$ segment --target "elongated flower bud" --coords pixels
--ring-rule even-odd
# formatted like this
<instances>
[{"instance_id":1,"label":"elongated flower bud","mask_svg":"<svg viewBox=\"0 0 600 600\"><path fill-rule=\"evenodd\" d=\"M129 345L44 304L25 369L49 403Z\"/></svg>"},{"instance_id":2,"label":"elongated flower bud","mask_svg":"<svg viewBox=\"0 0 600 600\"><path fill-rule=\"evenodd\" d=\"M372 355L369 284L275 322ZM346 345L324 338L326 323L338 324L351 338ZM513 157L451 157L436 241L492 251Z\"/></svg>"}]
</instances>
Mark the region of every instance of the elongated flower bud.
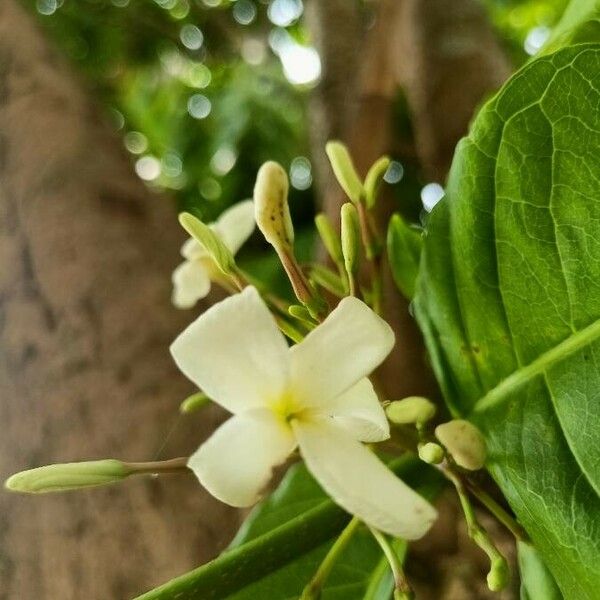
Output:
<instances>
[{"instance_id":1,"label":"elongated flower bud","mask_svg":"<svg viewBox=\"0 0 600 600\"><path fill-rule=\"evenodd\" d=\"M351 275L355 273L358 267L358 263L360 246L360 227L358 214L355 206L350 203L345 203L341 209L341 242L345 268L348 274Z\"/></svg>"},{"instance_id":2,"label":"elongated flower bud","mask_svg":"<svg viewBox=\"0 0 600 600\"><path fill-rule=\"evenodd\" d=\"M430 420L436 414L436 407L431 401L423 397L413 396L396 401L391 402L385 409L388 417L391 422L397 424L421 424Z\"/></svg>"},{"instance_id":3,"label":"elongated flower bud","mask_svg":"<svg viewBox=\"0 0 600 600\"><path fill-rule=\"evenodd\" d=\"M440 425L435 430L435 434L438 439L446 448L457 464L462 467L469 470L476 470L480 469L484 466L487 453L485 440L481 432L473 424L466 420L456 419Z\"/></svg>"},{"instance_id":4,"label":"elongated flower bud","mask_svg":"<svg viewBox=\"0 0 600 600\"><path fill-rule=\"evenodd\" d=\"M277 162L269 161L262 165L258 172L254 190L255 216L257 224L267 241L276 248L291 249L294 239L294 232L289 210L288 199L288 178L284 169Z\"/></svg>"},{"instance_id":5,"label":"elongated flower bud","mask_svg":"<svg viewBox=\"0 0 600 600\"><path fill-rule=\"evenodd\" d=\"M16 492L29 493L37 493L56 492L115 483L129 476L132 471L121 461L110 459L95 461L55 464L41 467L17 473L9 478L5 483L6 489Z\"/></svg>"},{"instance_id":6,"label":"elongated flower bud","mask_svg":"<svg viewBox=\"0 0 600 600\"><path fill-rule=\"evenodd\" d=\"M319 213L315 218L315 224L325 247L332 260L337 264L343 264L342 248L340 238L340 237L336 232L328 217L324 213Z\"/></svg>"},{"instance_id":7,"label":"elongated flower bud","mask_svg":"<svg viewBox=\"0 0 600 600\"><path fill-rule=\"evenodd\" d=\"M391 162L388 156L383 156L374 163L369 170L365 179L364 186L366 203L368 208L373 208L376 202L380 184Z\"/></svg>"},{"instance_id":8,"label":"elongated flower bud","mask_svg":"<svg viewBox=\"0 0 600 600\"><path fill-rule=\"evenodd\" d=\"M357 173L347 148L344 144L338 141L331 141L326 144L326 151L336 177L340 185L351 201L355 204L360 203L364 195L363 185Z\"/></svg>"},{"instance_id":9,"label":"elongated flower bud","mask_svg":"<svg viewBox=\"0 0 600 600\"><path fill-rule=\"evenodd\" d=\"M203 246L220 269L226 274L230 274L235 266L233 255L224 243L214 231L207 225L190 213L183 212L179 216L179 221L182 227L198 242Z\"/></svg>"}]
</instances>

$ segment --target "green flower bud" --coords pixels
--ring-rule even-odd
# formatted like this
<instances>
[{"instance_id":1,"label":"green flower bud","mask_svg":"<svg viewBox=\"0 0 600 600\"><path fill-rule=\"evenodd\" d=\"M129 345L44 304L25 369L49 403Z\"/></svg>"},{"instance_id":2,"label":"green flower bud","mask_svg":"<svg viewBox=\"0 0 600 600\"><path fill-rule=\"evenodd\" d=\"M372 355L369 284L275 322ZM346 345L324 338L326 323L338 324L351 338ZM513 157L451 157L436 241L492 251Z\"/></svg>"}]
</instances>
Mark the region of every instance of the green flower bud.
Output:
<instances>
[{"instance_id":1,"label":"green flower bud","mask_svg":"<svg viewBox=\"0 0 600 600\"><path fill-rule=\"evenodd\" d=\"M179 222L189 235L197 240L206 250L220 269L226 274L231 273L235 266L235 262L231 252L217 234L207 225L190 213L184 212L179 215Z\"/></svg>"},{"instance_id":2,"label":"green flower bud","mask_svg":"<svg viewBox=\"0 0 600 600\"><path fill-rule=\"evenodd\" d=\"M487 583L488 587L491 591L496 592L503 590L508 584L510 580L510 570L507 562L504 557L499 557L492 561L490 570L487 576Z\"/></svg>"},{"instance_id":3,"label":"green flower bud","mask_svg":"<svg viewBox=\"0 0 600 600\"><path fill-rule=\"evenodd\" d=\"M379 159L372 165L367 174L364 185L366 202L368 208L373 208L376 202L378 190L382 180L391 162L388 156L384 156Z\"/></svg>"},{"instance_id":4,"label":"green flower bud","mask_svg":"<svg viewBox=\"0 0 600 600\"><path fill-rule=\"evenodd\" d=\"M364 191L362 183L357 173L347 148L344 144L338 141L331 141L326 144L326 151L336 177L340 185L351 201L355 204L360 203L364 195Z\"/></svg>"},{"instance_id":5,"label":"green flower bud","mask_svg":"<svg viewBox=\"0 0 600 600\"><path fill-rule=\"evenodd\" d=\"M342 248L340 238L327 216L320 212L315 218L315 224L325 247L332 260L337 264L342 264L343 262Z\"/></svg>"},{"instance_id":6,"label":"green flower bud","mask_svg":"<svg viewBox=\"0 0 600 600\"><path fill-rule=\"evenodd\" d=\"M469 470L476 470L480 469L484 466L487 454L485 439L480 431L473 424L466 420L456 419L440 425L435 430L435 434L439 441L442 443L458 465Z\"/></svg>"},{"instance_id":7,"label":"green flower bud","mask_svg":"<svg viewBox=\"0 0 600 600\"><path fill-rule=\"evenodd\" d=\"M356 207L350 203L345 203L341 209L341 243L345 268L349 276L357 272L360 247L360 227L358 213Z\"/></svg>"},{"instance_id":8,"label":"green flower bud","mask_svg":"<svg viewBox=\"0 0 600 600\"><path fill-rule=\"evenodd\" d=\"M20 472L10 477L5 483L6 489L16 492L27 493L37 493L56 492L109 484L117 482L129 476L133 471L120 461L111 459L103 460L49 465Z\"/></svg>"},{"instance_id":9,"label":"green flower bud","mask_svg":"<svg viewBox=\"0 0 600 600\"><path fill-rule=\"evenodd\" d=\"M179 408L180 413L184 414L188 414L196 411L205 406L210 402L210 398L202 392L198 392L187 397L180 405Z\"/></svg>"},{"instance_id":10,"label":"green flower bud","mask_svg":"<svg viewBox=\"0 0 600 600\"><path fill-rule=\"evenodd\" d=\"M411 424L416 423L421 424L430 420L436 414L436 406L429 400L423 397L413 396L396 401L391 402L386 408L386 414L391 422L397 424Z\"/></svg>"},{"instance_id":11,"label":"green flower bud","mask_svg":"<svg viewBox=\"0 0 600 600\"><path fill-rule=\"evenodd\" d=\"M419 444L418 449L419 458L423 461L429 464L437 464L441 463L444 457L444 452L443 448L439 445L433 442L428 442L423 444Z\"/></svg>"},{"instance_id":12,"label":"green flower bud","mask_svg":"<svg viewBox=\"0 0 600 600\"><path fill-rule=\"evenodd\" d=\"M262 165L258 172L254 190L255 216L257 224L267 241L276 248L287 250L292 249L294 238L294 232L288 204L288 190L289 186L287 174L279 164L273 161L268 161Z\"/></svg>"}]
</instances>

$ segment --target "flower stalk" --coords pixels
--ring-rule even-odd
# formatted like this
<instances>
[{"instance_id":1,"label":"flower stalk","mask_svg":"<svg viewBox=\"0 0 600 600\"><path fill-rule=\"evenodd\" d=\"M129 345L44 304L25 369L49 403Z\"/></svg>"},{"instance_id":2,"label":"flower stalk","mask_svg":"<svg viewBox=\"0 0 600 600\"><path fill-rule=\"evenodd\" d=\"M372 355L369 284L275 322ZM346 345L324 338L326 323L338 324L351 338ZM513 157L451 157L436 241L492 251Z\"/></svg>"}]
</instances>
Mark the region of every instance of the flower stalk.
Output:
<instances>
[{"instance_id":1,"label":"flower stalk","mask_svg":"<svg viewBox=\"0 0 600 600\"><path fill-rule=\"evenodd\" d=\"M392 547L385 535L376 529L369 527L370 531L382 550L390 566L394 580L394 600L411 600L415 597L404 572L400 559Z\"/></svg>"},{"instance_id":2,"label":"flower stalk","mask_svg":"<svg viewBox=\"0 0 600 600\"><path fill-rule=\"evenodd\" d=\"M362 522L354 516L336 540L317 569L316 573L304 589L299 600L318 600L321 595L322 589L333 568L355 533L361 523Z\"/></svg>"},{"instance_id":3,"label":"flower stalk","mask_svg":"<svg viewBox=\"0 0 600 600\"><path fill-rule=\"evenodd\" d=\"M474 510L462 479L451 467L445 466L442 469L447 478L451 481L455 488L465 517L469 537L486 553L490 561L490 569L487 576L487 582L488 586L491 591L500 591L505 588L509 581L510 577L509 568L506 558L502 555L485 529L478 521Z\"/></svg>"}]
</instances>

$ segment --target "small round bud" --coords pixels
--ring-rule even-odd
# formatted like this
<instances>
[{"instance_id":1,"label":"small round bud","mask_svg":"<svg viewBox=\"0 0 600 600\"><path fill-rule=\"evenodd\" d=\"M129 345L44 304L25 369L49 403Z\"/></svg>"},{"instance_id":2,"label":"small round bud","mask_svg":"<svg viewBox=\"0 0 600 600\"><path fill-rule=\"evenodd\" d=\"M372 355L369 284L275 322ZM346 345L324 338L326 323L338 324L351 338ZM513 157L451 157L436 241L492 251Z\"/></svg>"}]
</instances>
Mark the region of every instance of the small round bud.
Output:
<instances>
[{"instance_id":1,"label":"small round bud","mask_svg":"<svg viewBox=\"0 0 600 600\"><path fill-rule=\"evenodd\" d=\"M180 413L185 414L189 414L198 410L210 403L210 400L208 396L202 392L198 392L191 395L181 402L179 409Z\"/></svg>"},{"instance_id":2,"label":"small round bud","mask_svg":"<svg viewBox=\"0 0 600 600\"><path fill-rule=\"evenodd\" d=\"M431 401L426 398L418 396L413 396L396 401L391 402L385 409L388 417L391 422L397 424L411 424L416 423L421 424L430 420L436 414L436 407Z\"/></svg>"},{"instance_id":3,"label":"small round bud","mask_svg":"<svg viewBox=\"0 0 600 600\"><path fill-rule=\"evenodd\" d=\"M284 169L277 162L269 161L262 165L258 172L254 190L255 216L257 225L268 242L276 248L291 249L294 239L294 232L288 205L288 178Z\"/></svg>"},{"instance_id":4,"label":"small round bud","mask_svg":"<svg viewBox=\"0 0 600 600\"><path fill-rule=\"evenodd\" d=\"M429 464L437 464L441 463L444 457L444 452L443 448L439 445L433 442L427 442L418 446L418 450L419 458L423 461Z\"/></svg>"},{"instance_id":5,"label":"small round bud","mask_svg":"<svg viewBox=\"0 0 600 600\"><path fill-rule=\"evenodd\" d=\"M467 420L456 419L440 425L435 430L435 434L438 439L445 447L454 460L459 466L469 470L476 470L480 469L484 466L487 454L485 439L479 429Z\"/></svg>"},{"instance_id":6,"label":"small round bud","mask_svg":"<svg viewBox=\"0 0 600 600\"><path fill-rule=\"evenodd\" d=\"M335 175L340 185L351 201L355 204L359 204L364 194L363 184L357 173L347 148L344 144L338 141L331 141L326 144L326 152L332 166Z\"/></svg>"},{"instance_id":7,"label":"small round bud","mask_svg":"<svg viewBox=\"0 0 600 600\"><path fill-rule=\"evenodd\" d=\"M503 590L508 584L510 580L510 572L508 564L504 557L493 559L490 570L487 576L487 583L488 587L491 591L496 592Z\"/></svg>"},{"instance_id":8,"label":"small round bud","mask_svg":"<svg viewBox=\"0 0 600 600\"><path fill-rule=\"evenodd\" d=\"M62 491L109 484L122 480L131 474L131 470L121 461L110 459L103 460L49 465L21 472L10 477L5 483L6 489L16 492L29 493L41 493Z\"/></svg>"},{"instance_id":9,"label":"small round bud","mask_svg":"<svg viewBox=\"0 0 600 600\"><path fill-rule=\"evenodd\" d=\"M360 246L360 227L358 213L355 206L350 203L345 203L341 209L341 242L345 268L349 275L355 273L358 267L358 262Z\"/></svg>"}]
</instances>

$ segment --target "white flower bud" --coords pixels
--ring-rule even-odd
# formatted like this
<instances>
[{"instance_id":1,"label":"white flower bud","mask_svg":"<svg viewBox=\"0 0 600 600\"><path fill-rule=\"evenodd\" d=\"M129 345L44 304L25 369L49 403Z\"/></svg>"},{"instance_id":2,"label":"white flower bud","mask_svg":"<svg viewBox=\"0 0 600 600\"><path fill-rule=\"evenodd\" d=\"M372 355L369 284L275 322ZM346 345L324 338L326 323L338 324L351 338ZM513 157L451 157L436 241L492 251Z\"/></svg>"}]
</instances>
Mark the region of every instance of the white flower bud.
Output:
<instances>
[{"instance_id":1,"label":"white flower bud","mask_svg":"<svg viewBox=\"0 0 600 600\"><path fill-rule=\"evenodd\" d=\"M487 454L485 439L479 429L467 420L456 419L440 425L435 430L435 434L438 439L445 447L453 458L457 465L469 470L476 470L480 469L484 466Z\"/></svg>"},{"instance_id":2,"label":"white flower bud","mask_svg":"<svg viewBox=\"0 0 600 600\"><path fill-rule=\"evenodd\" d=\"M255 215L256 223L267 241L276 248L291 249L294 239L294 232L289 210L288 199L288 178L284 169L277 162L269 161L262 165L258 172L254 190Z\"/></svg>"}]
</instances>

